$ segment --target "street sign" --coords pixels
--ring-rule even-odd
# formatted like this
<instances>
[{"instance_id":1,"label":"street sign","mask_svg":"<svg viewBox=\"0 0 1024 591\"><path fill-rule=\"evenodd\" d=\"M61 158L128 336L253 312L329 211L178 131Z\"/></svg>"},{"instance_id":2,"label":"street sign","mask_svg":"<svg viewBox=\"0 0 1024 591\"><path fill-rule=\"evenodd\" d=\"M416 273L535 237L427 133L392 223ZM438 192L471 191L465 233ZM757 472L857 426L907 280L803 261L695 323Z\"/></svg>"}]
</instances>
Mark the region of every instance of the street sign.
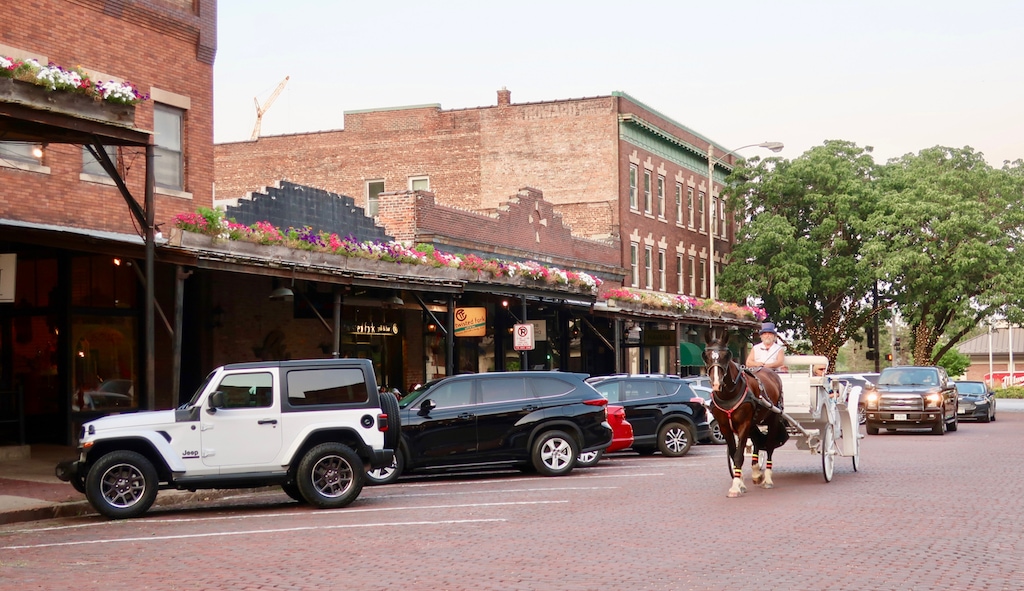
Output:
<instances>
[{"instance_id":1,"label":"street sign","mask_svg":"<svg viewBox=\"0 0 1024 591\"><path fill-rule=\"evenodd\" d=\"M529 351L535 349L534 332L534 325L527 323L525 324L515 324L513 328L513 340L514 350L519 351Z\"/></svg>"}]
</instances>

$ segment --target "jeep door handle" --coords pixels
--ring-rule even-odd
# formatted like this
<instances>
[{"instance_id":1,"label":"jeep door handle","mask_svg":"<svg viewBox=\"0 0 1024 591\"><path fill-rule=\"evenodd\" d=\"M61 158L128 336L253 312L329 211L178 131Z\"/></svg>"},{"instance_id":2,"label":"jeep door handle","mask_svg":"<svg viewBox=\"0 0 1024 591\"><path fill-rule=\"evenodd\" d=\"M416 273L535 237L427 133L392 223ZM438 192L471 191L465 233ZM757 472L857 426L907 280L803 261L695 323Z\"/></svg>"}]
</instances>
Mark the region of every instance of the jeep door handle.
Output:
<instances>
[{"instance_id":1,"label":"jeep door handle","mask_svg":"<svg viewBox=\"0 0 1024 591\"><path fill-rule=\"evenodd\" d=\"M278 421L275 419L262 419L258 420L258 425L271 424L277 424Z\"/></svg>"}]
</instances>

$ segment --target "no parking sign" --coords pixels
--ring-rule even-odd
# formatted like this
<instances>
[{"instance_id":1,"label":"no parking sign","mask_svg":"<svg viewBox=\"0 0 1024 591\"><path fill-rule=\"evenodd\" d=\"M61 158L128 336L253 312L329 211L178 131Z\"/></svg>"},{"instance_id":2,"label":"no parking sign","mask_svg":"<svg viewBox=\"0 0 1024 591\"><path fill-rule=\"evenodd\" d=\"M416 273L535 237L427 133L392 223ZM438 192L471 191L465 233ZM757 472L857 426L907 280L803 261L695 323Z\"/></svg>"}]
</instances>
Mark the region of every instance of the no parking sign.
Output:
<instances>
[{"instance_id":1,"label":"no parking sign","mask_svg":"<svg viewBox=\"0 0 1024 591\"><path fill-rule=\"evenodd\" d=\"M523 324L515 324L513 328L513 340L514 350L519 351L527 351L535 349L534 332L534 325L527 323Z\"/></svg>"}]
</instances>

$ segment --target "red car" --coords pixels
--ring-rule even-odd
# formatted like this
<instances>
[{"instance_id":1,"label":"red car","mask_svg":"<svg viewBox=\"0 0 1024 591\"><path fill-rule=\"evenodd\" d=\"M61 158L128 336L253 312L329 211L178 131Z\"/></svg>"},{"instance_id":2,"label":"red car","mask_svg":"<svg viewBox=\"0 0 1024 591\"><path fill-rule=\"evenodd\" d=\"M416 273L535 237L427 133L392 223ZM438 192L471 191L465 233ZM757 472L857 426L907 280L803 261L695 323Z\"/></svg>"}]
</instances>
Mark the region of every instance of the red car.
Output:
<instances>
[{"instance_id":1,"label":"red car","mask_svg":"<svg viewBox=\"0 0 1024 591\"><path fill-rule=\"evenodd\" d=\"M625 409L621 406L610 404L606 406L608 422L612 429L614 435L611 443L604 451L585 453L578 455L576 467L590 467L598 463L604 453L617 451L631 447L633 443L633 428L626 418Z\"/></svg>"}]
</instances>

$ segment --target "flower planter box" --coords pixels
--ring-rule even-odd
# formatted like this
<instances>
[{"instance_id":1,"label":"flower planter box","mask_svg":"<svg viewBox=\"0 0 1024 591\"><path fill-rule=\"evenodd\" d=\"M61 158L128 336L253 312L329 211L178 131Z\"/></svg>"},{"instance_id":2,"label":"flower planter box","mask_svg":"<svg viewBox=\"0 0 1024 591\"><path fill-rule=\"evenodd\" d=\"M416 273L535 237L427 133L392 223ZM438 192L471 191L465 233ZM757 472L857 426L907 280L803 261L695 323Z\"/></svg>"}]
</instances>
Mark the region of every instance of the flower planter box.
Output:
<instances>
[{"instance_id":1,"label":"flower planter box","mask_svg":"<svg viewBox=\"0 0 1024 591\"><path fill-rule=\"evenodd\" d=\"M35 109L49 111L126 127L133 127L136 109L134 105L118 104L95 99L86 95L61 90L51 91L45 87L22 81L9 78L0 78L0 102L17 103Z\"/></svg>"}]
</instances>

